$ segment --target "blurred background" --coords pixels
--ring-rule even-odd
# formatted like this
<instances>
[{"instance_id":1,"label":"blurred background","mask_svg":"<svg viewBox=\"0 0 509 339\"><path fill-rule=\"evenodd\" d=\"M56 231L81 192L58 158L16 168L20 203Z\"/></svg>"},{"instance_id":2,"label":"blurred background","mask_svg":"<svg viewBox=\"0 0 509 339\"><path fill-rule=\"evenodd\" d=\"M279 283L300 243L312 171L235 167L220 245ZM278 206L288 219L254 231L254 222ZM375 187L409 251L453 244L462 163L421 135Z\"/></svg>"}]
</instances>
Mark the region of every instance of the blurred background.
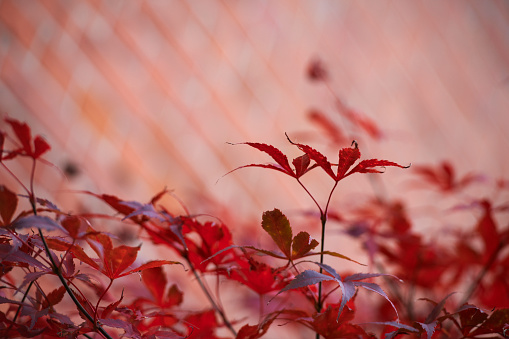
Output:
<instances>
[{"instance_id":1,"label":"blurred background","mask_svg":"<svg viewBox=\"0 0 509 339\"><path fill-rule=\"evenodd\" d=\"M259 229L262 211L278 208L291 218L294 233L304 229L319 239L319 219L302 217L302 211L316 211L312 201L294 180L278 172L256 168L242 169L223 177L225 173L245 164L272 162L269 156L249 146L227 144L250 141L275 145L291 159L302 154L286 140L285 132L296 142L306 143L326 154L331 162L337 162L337 150L357 140L364 159L373 157L413 165L409 170L390 168L381 176L356 175L340 183L330 208L341 213L368 195L410 201L421 218L418 226L430 232L444 225L429 220L428 205L438 205L437 200L414 187L412 169L421 164L437 166L445 159L451 163L460 177L470 172L483 174L483 180L492 183L507 176L509 168L509 1L294 1L108 1L0 0L0 129L10 129L2 118L9 117L28 122L34 134L42 134L53 147L45 158L57 168L38 164L36 194L57 203L64 212L113 212L100 201L71 191L82 190L115 195L125 200L147 201L166 187L179 199L167 195L164 202L174 213L184 213L178 199L192 212L218 216L231 227L237 244L270 241ZM317 169L302 180L323 207L333 182ZM340 237L335 241L328 238L340 235L340 230L331 224L325 246L363 261L350 238ZM8 162L8 166L25 183L29 181L30 162ZM1 181L13 190L23 192L5 170L0 172ZM186 298L201 298L187 293ZM478 198L490 192L480 191Z\"/></svg>"},{"instance_id":2,"label":"blurred background","mask_svg":"<svg viewBox=\"0 0 509 339\"><path fill-rule=\"evenodd\" d=\"M116 195L125 200L147 201L166 186L194 213L210 213L242 224L243 220L260 220L261 212L277 207L285 211L314 208L311 200L293 180L276 171L246 168L223 177L225 173L243 164L272 162L269 156L248 146L227 144L247 141L273 144L292 158L302 154L286 140L285 131L294 141L307 143L326 154L332 162L337 162L337 150L356 138L364 158L375 157L407 164L436 164L447 158L461 174L480 171L493 180L505 176L509 167L509 113L509 1L185 1L4 1L0 1L0 114L28 122L34 133L43 135L54 149L45 157L61 170L41 165L36 178L39 195L59 203L62 209L77 212L94 206L68 190L85 190ZM384 194L400 195L411 171L389 168L381 180ZM360 175L341 186L333 203L352 200L356 192L374 185ZM321 203L332 184L326 176L316 171L303 179ZM309 76L310 66L318 61L327 73L327 81L312 81ZM375 132L345 118L345 110L375 125ZM30 166L24 163L10 165L27 181ZM167 203L179 211L178 201L169 197ZM16 183L3 172L2 177L15 189ZM311 111L330 120L324 125Z\"/></svg>"}]
</instances>

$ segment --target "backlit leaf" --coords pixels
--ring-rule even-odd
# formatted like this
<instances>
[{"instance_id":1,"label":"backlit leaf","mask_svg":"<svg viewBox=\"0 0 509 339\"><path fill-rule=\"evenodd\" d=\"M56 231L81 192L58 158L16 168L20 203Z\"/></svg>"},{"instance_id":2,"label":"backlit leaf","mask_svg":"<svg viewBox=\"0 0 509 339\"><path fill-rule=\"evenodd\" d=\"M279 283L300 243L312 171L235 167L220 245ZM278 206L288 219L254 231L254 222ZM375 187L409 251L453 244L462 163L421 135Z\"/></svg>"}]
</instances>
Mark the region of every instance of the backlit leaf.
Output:
<instances>
[{"instance_id":1,"label":"backlit leaf","mask_svg":"<svg viewBox=\"0 0 509 339\"><path fill-rule=\"evenodd\" d=\"M262 227L272 238L277 245L281 250L287 257L287 258L291 258L292 231L289 221L283 213L277 209L272 210L264 212L262 216Z\"/></svg>"}]
</instances>

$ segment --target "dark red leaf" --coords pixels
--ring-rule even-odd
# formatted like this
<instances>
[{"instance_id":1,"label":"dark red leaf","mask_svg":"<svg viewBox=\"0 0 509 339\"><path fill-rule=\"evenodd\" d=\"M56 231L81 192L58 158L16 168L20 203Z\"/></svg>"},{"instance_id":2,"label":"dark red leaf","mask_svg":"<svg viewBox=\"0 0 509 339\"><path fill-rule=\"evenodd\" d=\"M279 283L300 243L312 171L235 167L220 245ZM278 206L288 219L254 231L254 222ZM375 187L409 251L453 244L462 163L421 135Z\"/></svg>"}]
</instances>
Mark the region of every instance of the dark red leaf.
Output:
<instances>
[{"instance_id":1,"label":"dark red leaf","mask_svg":"<svg viewBox=\"0 0 509 339\"><path fill-rule=\"evenodd\" d=\"M494 251L497 249L500 239L495 222L492 216L492 208L490 202L486 200L481 201L481 205L483 209L483 214L478 223L476 227L477 232L480 234L483 240L485 248L484 249L484 260L488 260Z\"/></svg>"},{"instance_id":2,"label":"dark red leaf","mask_svg":"<svg viewBox=\"0 0 509 339\"><path fill-rule=\"evenodd\" d=\"M286 256L287 258L291 258L292 253L291 249L292 239L292 230L289 221L285 215L278 209L273 210L264 212L262 216L262 227L272 238L277 245Z\"/></svg>"},{"instance_id":3,"label":"dark red leaf","mask_svg":"<svg viewBox=\"0 0 509 339\"><path fill-rule=\"evenodd\" d=\"M117 319L107 319L109 318L104 319L100 319L101 324L106 326L120 329L124 330L123 338L124 337L136 339L137 339L141 338L141 334L133 324L129 322L123 320Z\"/></svg>"},{"instance_id":4,"label":"dark red leaf","mask_svg":"<svg viewBox=\"0 0 509 339\"><path fill-rule=\"evenodd\" d=\"M485 321L489 315L480 309L473 305L466 304L460 308L459 313L458 311L461 325L462 335L467 336L475 328Z\"/></svg>"},{"instance_id":5,"label":"dark red leaf","mask_svg":"<svg viewBox=\"0 0 509 339\"><path fill-rule=\"evenodd\" d=\"M475 336L484 334L495 333L499 334L503 336L508 333L504 333L505 326L509 323L509 308L504 308L502 309L498 309L493 312L478 328L471 333L472 336Z\"/></svg>"},{"instance_id":6,"label":"dark red leaf","mask_svg":"<svg viewBox=\"0 0 509 339\"><path fill-rule=\"evenodd\" d=\"M292 162L295 168L296 172L296 178L299 178L306 173L317 166L316 164L310 167L309 168L310 163L310 159L308 155L304 153L304 155L298 157L294 159L293 160Z\"/></svg>"},{"instance_id":7,"label":"dark red leaf","mask_svg":"<svg viewBox=\"0 0 509 339\"><path fill-rule=\"evenodd\" d=\"M62 301L64 295L65 295L66 291L64 286L62 286L45 295L47 296L43 300L43 302L40 309L44 309L48 307L52 307L56 305L61 301Z\"/></svg>"},{"instance_id":8,"label":"dark red leaf","mask_svg":"<svg viewBox=\"0 0 509 339\"><path fill-rule=\"evenodd\" d=\"M10 124L14 131L18 139L22 145L22 149L25 154L30 156L33 155L31 144L32 140L31 132L29 127L26 123L22 123L14 119L6 118L6 122Z\"/></svg>"},{"instance_id":9,"label":"dark red leaf","mask_svg":"<svg viewBox=\"0 0 509 339\"><path fill-rule=\"evenodd\" d=\"M292 245L292 252L291 259L294 260L302 257L309 252L315 248L319 244L316 240L311 238L307 232L300 232L293 238Z\"/></svg>"},{"instance_id":10,"label":"dark red leaf","mask_svg":"<svg viewBox=\"0 0 509 339\"><path fill-rule=\"evenodd\" d=\"M11 191L4 185L0 185L0 216L2 219L2 225L5 226L9 225L11 221L17 206L18 200L17 195Z\"/></svg>"},{"instance_id":11,"label":"dark red leaf","mask_svg":"<svg viewBox=\"0 0 509 339\"><path fill-rule=\"evenodd\" d=\"M120 298L120 299L108 305L101 313L101 318L105 319L110 318L112 312L115 311L119 304L122 302L123 298L123 291Z\"/></svg>"}]
</instances>

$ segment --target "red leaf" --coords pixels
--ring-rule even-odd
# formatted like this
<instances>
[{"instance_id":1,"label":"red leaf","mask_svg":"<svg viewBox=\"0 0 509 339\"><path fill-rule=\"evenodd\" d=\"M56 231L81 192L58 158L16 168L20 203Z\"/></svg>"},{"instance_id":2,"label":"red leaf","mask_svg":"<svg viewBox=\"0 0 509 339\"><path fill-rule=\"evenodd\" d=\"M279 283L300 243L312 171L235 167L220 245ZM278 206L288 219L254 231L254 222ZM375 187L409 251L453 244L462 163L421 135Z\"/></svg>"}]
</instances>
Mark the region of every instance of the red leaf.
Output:
<instances>
[{"instance_id":1,"label":"red leaf","mask_svg":"<svg viewBox=\"0 0 509 339\"><path fill-rule=\"evenodd\" d=\"M273 210L264 212L262 218L262 227L272 238L277 245L286 256L287 258L291 258L292 253L291 249L292 239L292 230L289 221L285 215L278 209Z\"/></svg>"},{"instance_id":2,"label":"red leaf","mask_svg":"<svg viewBox=\"0 0 509 339\"><path fill-rule=\"evenodd\" d=\"M136 268L130 270L119 275L117 276L120 277L126 276L128 275L139 272L156 267L159 267L163 265L169 265L178 264L182 265L181 263L176 261L160 260L155 260L144 264ZM139 250L139 247L135 248ZM118 271L121 272L123 271Z\"/></svg>"},{"instance_id":3,"label":"red leaf","mask_svg":"<svg viewBox=\"0 0 509 339\"><path fill-rule=\"evenodd\" d=\"M41 155L50 150L51 147L50 146L41 136L36 136L34 140L34 152L33 157L36 159L40 157Z\"/></svg>"},{"instance_id":4,"label":"red leaf","mask_svg":"<svg viewBox=\"0 0 509 339\"><path fill-rule=\"evenodd\" d=\"M344 148L339 151L339 157L337 173L335 180L338 181L345 177L345 175L348 170L360 157L360 152L357 144L354 140L355 148Z\"/></svg>"},{"instance_id":5,"label":"red leaf","mask_svg":"<svg viewBox=\"0 0 509 339\"><path fill-rule=\"evenodd\" d=\"M0 163L1 163L4 157L3 156L4 148L5 136L3 131L0 131Z\"/></svg>"},{"instance_id":6,"label":"red leaf","mask_svg":"<svg viewBox=\"0 0 509 339\"><path fill-rule=\"evenodd\" d=\"M480 234L484 242L485 249L484 250L484 260L488 260L494 251L497 249L500 239L495 222L492 216L492 208L490 202L486 200L481 201L481 205L483 209L483 215L479 221L476 227L477 232Z\"/></svg>"},{"instance_id":7,"label":"red leaf","mask_svg":"<svg viewBox=\"0 0 509 339\"><path fill-rule=\"evenodd\" d=\"M111 313L115 310L122 301L123 299L123 291L120 298L120 299L110 304L102 311L101 316L102 319L106 319L110 318Z\"/></svg>"},{"instance_id":8,"label":"red leaf","mask_svg":"<svg viewBox=\"0 0 509 339\"><path fill-rule=\"evenodd\" d=\"M30 128L26 123L22 123L16 120L12 119L6 118L6 122L10 124L14 131L18 139L22 145L22 149L26 155L33 155L31 144L32 140Z\"/></svg>"},{"instance_id":9,"label":"red leaf","mask_svg":"<svg viewBox=\"0 0 509 339\"><path fill-rule=\"evenodd\" d=\"M214 333L218 325L215 314L213 310L188 315L185 319L186 322L192 326L192 330L187 338L192 339L219 339Z\"/></svg>"},{"instance_id":10,"label":"red leaf","mask_svg":"<svg viewBox=\"0 0 509 339\"><path fill-rule=\"evenodd\" d=\"M87 229L89 225L85 219L81 217L71 215L66 217L61 221L61 225L66 229L68 233L73 239L77 239L81 237L85 234Z\"/></svg>"},{"instance_id":11,"label":"red leaf","mask_svg":"<svg viewBox=\"0 0 509 339\"><path fill-rule=\"evenodd\" d=\"M297 147L308 155L310 159L315 161L317 165L321 167L326 173L334 179L336 179L336 177L333 172L332 169L331 164L324 155L307 145L296 143L294 143L286 134L288 141L292 144L297 146Z\"/></svg>"},{"instance_id":12,"label":"red leaf","mask_svg":"<svg viewBox=\"0 0 509 339\"><path fill-rule=\"evenodd\" d=\"M257 339L262 337L268 330L270 326L277 317L280 312L276 312L271 314L267 315L263 321L257 325L249 325L247 324L242 327L238 332L236 339Z\"/></svg>"},{"instance_id":13,"label":"red leaf","mask_svg":"<svg viewBox=\"0 0 509 339\"><path fill-rule=\"evenodd\" d=\"M311 239L310 235L306 232L300 232L293 238L292 245L292 250L291 259L294 260L302 257L316 247L319 243L315 239Z\"/></svg>"},{"instance_id":14,"label":"red leaf","mask_svg":"<svg viewBox=\"0 0 509 339\"><path fill-rule=\"evenodd\" d=\"M142 279L144 283L158 304L162 304L162 302L167 282L167 280L161 267L155 267L153 268L147 269L142 272Z\"/></svg>"},{"instance_id":15,"label":"red leaf","mask_svg":"<svg viewBox=\"0 0 509 339\"><path fill-rule=\"evenodd\" d=\"M308 155L304 153L304 155L298 157L294 159L293 160L292 162L295 168L296 172L296 178L299 178L306 173L317 166L316 164L310 167L309 168L310 163L310 159Z\"/></svg>"},{"instance_id":16,"label":"red leaf","mask_svg":"<svg viewBox=\"0 0 509 339\"><path fill-rule=\"evenodd\" d=\"M322 129L323 129L330 139L336 144L341 144L347 142L347 138L344 134L334 122L321 112L316 110L311 110L308 114L308 118Z\"/></svg>"},{"instance_id":17,"label":"red leaf","mask_svg":"<svg viewBox=\"0 0 509 339\"><path fill-rule=\"evenodd\" d=\"M0 185L0 216L2 219L2 226L6 226L10 224L12 217L16 209L18 200L17 195L11 191L4 185Z\"/></svg>"},{"instance_id":18,"label":"red leaf","mask_svg":"<svg viewBox=\"0 0 509 339\"><path fill-rule=\"evenodd\" d=\"M109 253L105 253L104 261L105 261L105 273L110 279L114 279L129 274L127 273L122 275L121 273L131 265L133 264L137 257L140 246L135 247L125 246L127 245L122 245L112 249Z\"/></svg>"},{"instance_id":19,"label":"red leaf","mask_svg":"<svg viewBox=\"0 0 509 339\"><path fill-rule=\"evenodd\" d=\"M47 296L43 300L43 302L40 308L42 310L46 308L55 306L56 305L62 300L64 295L65 295L66 291L64 286L62 286L45 295Z\"/></svg>"},{"instance_id":20,"label":"red leaf","mask_svg":"<svg viewBox=\"0 0 509 339\"><path fill-rule=\"evenodd\" d=\"M243 143L255 148L266 153L272 157L276 162L283 170L283 171L292 176L293 176L293 172L289 164L287 157L280 150L273 146L261 143L245 142L247 143Z\"/></svg>"},{"instance_id":21,"label":"red leaf","mask_svg":"<svg viewBox=\"0 0 509 339\"><path fill-rule=\"evenodd\" d=\"M275 269L264 263L261 263L249 258L248 261L242 260L237 260L237 267L230 270L223 270L219 272L228 278L237 281L250 288L260 295L263 295L273 291L279 290L287 285L287 275L282 274L279 269Z\"/></svg>"},{"instance_id":22,"label":"red leaf","mask_svg":"<svg viewBox=\"0 0 509 339\"><path fill-rule=\"evenodd\" d=\"M403 168L407 168L411 165L406 166L400 165L394 162L389 161L385 160L371 159L362 161L349 172L345 177L357 172L360 173L382 173L384 172L374 167L380 167L393 166Z\"/></svg>"}]
</instances>

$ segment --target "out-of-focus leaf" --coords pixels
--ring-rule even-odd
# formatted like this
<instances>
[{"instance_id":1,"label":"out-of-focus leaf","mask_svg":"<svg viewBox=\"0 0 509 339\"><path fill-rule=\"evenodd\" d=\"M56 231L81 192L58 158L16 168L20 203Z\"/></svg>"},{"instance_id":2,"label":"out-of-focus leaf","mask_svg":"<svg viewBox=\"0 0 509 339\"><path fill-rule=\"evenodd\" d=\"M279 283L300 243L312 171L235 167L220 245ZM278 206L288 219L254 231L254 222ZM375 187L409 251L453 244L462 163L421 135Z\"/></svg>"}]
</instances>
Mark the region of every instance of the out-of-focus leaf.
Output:
<instances>
[{"instance_id":1,"label":"out-of-focus leaf","mask_svg":"<svg viewBox=\"0 0 509 339\"><path fill-rule=\"evenodd\" d=\"M53 220L45 216L35 215L23 217L18 219L13 222L12 225L15 229L30 228L38 228L50 231L59 230L65 232L65 229L59 224Z\"/></svg>"},{"instance_id":2,"label":"out-of-focus leaf","mask_svg":"<svg viewBox=\"0 0 509 339\"><path fill-rule=\"evenodd\" d=\"M0 185L0 216L2 219L2 225L5 226L9 225L11 221L17 206L18 200L17 195L11 191L4 185Z\"/></svg>"}]
</instances>

